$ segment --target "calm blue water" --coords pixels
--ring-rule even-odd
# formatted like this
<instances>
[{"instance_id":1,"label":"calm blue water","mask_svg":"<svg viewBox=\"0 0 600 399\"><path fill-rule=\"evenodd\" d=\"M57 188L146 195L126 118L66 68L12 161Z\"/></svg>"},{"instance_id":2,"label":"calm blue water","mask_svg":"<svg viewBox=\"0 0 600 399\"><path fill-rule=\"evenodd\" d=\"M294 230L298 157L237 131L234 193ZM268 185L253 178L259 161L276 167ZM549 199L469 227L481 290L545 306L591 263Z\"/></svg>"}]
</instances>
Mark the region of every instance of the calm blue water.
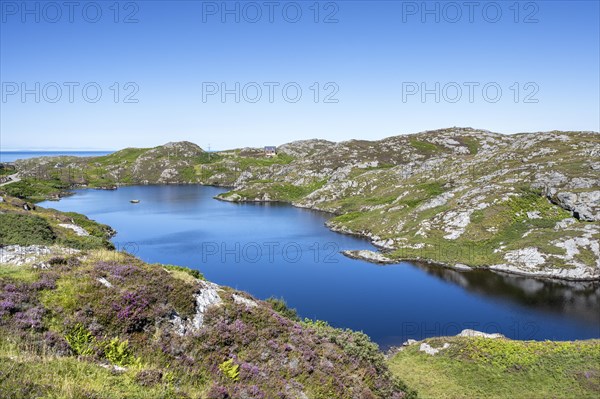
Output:
<instances>
[{"instance_id":1,"label":"calm blue water","mask_svg":"<svg viewBox=\"0 0 600 399\"><path fill-rule=\"evenodd\" d=\"M210 281L247 291L259 298L282 297L303 316L325 320L335 326L364 331L383 347L400 344L407 339L441 335L453 335L465 328L501 333L516 339L577 339L600 337L600 287L596 284L554 283L514 276L503 276L484 271L461 273L452 270L404 263L392 266L379 266L345 257L337 252L346 249L373 249L367 241L331 232L323 225L328 215L283 205L231 204L212 199L223 189L197 186L136 186L120 188L115 191L81 190L59 202L46 202L39 205L66 211L77 211L113 227L119 232L113 240L117 246L135 254L146 261L183 265L200 270ZM130 204L129 199L141 199L140 204Z\"/></svg>"},{"instance_id":2,"label":"calm blue water","mask_svg":"<svg viewBox=\"0 0 600 399\"><path fill-rule=\"evenodd\" d=\"M111 151L0 151L0 162L13 162L19 159L25 159L44 156L77 156L84 157L99 156L106 155L111 153Z\"/></svg>"}]
</instances>

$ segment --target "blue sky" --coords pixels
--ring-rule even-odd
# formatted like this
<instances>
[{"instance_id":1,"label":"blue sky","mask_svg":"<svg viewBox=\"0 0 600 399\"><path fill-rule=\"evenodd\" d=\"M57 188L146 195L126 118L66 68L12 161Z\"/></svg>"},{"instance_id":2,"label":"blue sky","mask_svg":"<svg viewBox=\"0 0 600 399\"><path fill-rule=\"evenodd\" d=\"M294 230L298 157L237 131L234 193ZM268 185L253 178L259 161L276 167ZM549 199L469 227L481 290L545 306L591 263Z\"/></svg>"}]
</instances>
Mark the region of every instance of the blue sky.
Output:
<instances>
[{"instance_id":1,"label":"blue sky","mask_svg":"<svg viewBox=\"0 0 600 399\"><path fill-rule=\"evenodd\" d=\"M227 2L228 15L223 2L171 1L105 2L81 2L71 11L60 2L2 2L0 66L2 89L0 128L2 149L115 149L130 146L152 146L175 140L188 140L213 149L281 144L288 141L318 137L336 141L358 138L371 139L452 126L470 126L505 133L554 130L600 130L599 95L600 10L598 1L480 2L470 10L467 2L340 1L336 2L273 2L272 21L266 2ZM222 99L222 89L230 90Z\"/></svg>"}]
</instances>

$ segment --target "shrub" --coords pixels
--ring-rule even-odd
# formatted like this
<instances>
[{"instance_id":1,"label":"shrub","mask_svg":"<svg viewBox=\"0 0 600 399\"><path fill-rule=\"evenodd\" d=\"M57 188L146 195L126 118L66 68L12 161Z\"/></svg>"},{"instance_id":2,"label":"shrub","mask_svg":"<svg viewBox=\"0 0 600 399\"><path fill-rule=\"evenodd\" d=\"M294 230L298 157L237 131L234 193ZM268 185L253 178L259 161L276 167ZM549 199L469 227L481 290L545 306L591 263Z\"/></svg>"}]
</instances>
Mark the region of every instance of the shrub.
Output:
<instances>
[{"instance_id":1,"label":"shrub","mask_svg":"<svg viewBox=\"0 0 600 399\"><path fill-rule=\"evenodd\" d=\"M145 387L149 387L158 384L162 381L163 375L162 371L153 369L149 369L147 370L143 370L138 373L135 377L135 381L140 385Z\"/></svg>"},{"instance_id":2,"label":"shrub","mask_svg":"<svg viewBox=\"0 0 600 399\"><path fill-rule=\"evenodd\" d=\"M201 272L197 270L175 265L163 265L164 269L171 270L180 271L188 274L194 278L202 280L206 280L204 276Z\"/></svg>"},{"instance_id":3,"label":"shrub","mask_svg":"<svg viewBox=\"0 0 600 399\"><path fill-rule=\"evenodd\" d=\"M127 340L123 341L116 337L108 341L103 344L104 354L105 358L110 362L115 365L120 366L138 366L141 364L140 359L134 356Z\"/></svg>"},{"instance_id":4,"label":"shrub","mask_svg":"<svg viewBox=\"0 0 600 399\"><path fill-rule=\"evenodd\" d=\"M18 245L31 245L35 244L42 245L52 244L56 237L51 227L47 221L41 217L33 215L10 213L0 214L0 244L5 245L15 244Z\"/></svg>"},{"instance_id":5,"label":"shrub","mask_svg":"<svg viewBox=\"0 0 600 399\"><path fill-rule=\"evenodd\" d=\"M112 302L112 309L116 314L117 319L123 324L126 332L142 331L145 325L151 321L151 307L150 302L148 299L149 295L143 290L137 291L125 291L118 300Z\"/></svg>"},{"instance_id":6,"label":"shrub","mask_svg":"<svg viewBox=\"0 0 600 399\"><path fill-rule=\"evenodd\" d=\"M286 301L281 298L277 298L271 297L266 300L266 302L270 303L274 310L285 317L294 321L300 321L296 309L288 308Z\"/></svg>"},{"instance_id":7,"label":"shrub","mask_svg":"<svg viewBox=\"0 0 600 399\"><path fill-rule=\"evenodd\" d=\"M95 339L91 333L81 324L77 324L70 332L65 335L65 339L71 348L77 355L85 356L94 355Z\"/></svg>"},{"instance_id":8,"label":"shrub","mask_svg":"<svg viewBox=\"0 0 600 399\"><path fill-rule=\"evenodd\" d=\"M233 359L228 359L230 360L225 361L219 365L219 369L229 378L234 381L238 381L239 379L239 365L233 363Z\"/></svg>"}]
</instances>

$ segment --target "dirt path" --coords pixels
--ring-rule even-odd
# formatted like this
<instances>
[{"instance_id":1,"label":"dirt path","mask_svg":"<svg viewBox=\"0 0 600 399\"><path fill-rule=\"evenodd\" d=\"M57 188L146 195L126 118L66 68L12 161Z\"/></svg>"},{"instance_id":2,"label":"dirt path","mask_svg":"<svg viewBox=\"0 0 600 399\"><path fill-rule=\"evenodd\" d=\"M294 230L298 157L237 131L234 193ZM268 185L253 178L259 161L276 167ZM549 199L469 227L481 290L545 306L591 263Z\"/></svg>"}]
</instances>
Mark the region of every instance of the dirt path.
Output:
<instances>
[{"instance_id":1,"label":"dirt path","mask_svg":"<svg viewBox=\"0 0 600 399\"><path fill-rule=\"evenodd\" d=\"M8 175L6 178L10 179L2 183L0 183L0 186L2 186L16 182L20 181L21 180L18 176L18 173L14 173L16 174Z\"/></svg>"}]
</instances>

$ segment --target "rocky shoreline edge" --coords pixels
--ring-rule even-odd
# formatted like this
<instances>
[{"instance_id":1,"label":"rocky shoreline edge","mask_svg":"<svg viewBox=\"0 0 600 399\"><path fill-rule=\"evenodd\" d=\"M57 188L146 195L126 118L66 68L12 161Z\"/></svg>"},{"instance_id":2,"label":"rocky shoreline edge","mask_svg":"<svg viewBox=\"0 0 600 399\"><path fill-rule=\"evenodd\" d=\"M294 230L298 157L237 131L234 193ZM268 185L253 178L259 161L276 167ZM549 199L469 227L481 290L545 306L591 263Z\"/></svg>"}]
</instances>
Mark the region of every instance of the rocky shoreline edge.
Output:
<instances>
[{"instance_id":1,"label":"rocky shoreline edge","mask_svg":"<svg viewBox=\"0 0 600 399\"><path fill-rule=\"evenodd\" d=\"M413 258L409 257L403 258L394 258L388 257L384 251L389 251L395 249L383 245L379 237L374 237L368 233L363 233L352 231L346 228L341 228L331 223L326 223L326 227L337 233L350 235L364 238L369 240L371 244L380 249L380 251L362 250L346 250L340 252L345 256L352 259L361 260L375 264L382 265L386 265L399 264L403 262L418 262L433 266L442 267L462 272L466 272L476 270L485 270L502 274L509 274L548 280L591 282L596 282L600 281L600 274L596 274L592 275L578 272L576 269L562 269L526 270L519 268L515 265L506 264L471 266L460 263L452 264L429 258Z\"/></svg>"}]
</instances>

